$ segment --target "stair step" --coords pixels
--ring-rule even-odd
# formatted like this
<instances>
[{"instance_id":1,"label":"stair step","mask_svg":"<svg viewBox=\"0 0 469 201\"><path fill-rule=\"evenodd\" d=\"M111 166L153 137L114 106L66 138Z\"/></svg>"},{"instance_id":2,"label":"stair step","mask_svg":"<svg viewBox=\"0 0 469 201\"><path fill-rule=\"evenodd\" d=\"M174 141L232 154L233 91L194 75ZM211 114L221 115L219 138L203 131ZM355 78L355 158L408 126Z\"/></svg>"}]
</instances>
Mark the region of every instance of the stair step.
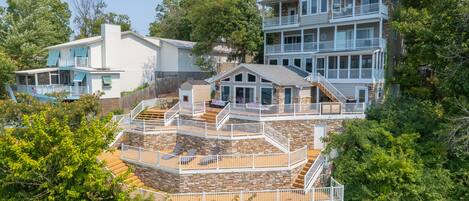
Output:
<instances>
[{"instance_id":1,"label":"stair step","mask_svg":"<svg viewBox=\"0 0 469 201\"><path fill-rule=\"evenodd\" d=\"M114 169L114 173L117 175L120 175L124 173L128 170L128 167L126 166L124 166L120 168L115 170Z\"/></svg>"},{"instance_id":2,"label":"stair step","mask_svg":"<svg viewBox=\"0 0 469 201\"><path fill-rule=\"evenodd\" d=\"M117 170L125 166L126 166L126 164L122 162L120 163L119 163L113 166L109 166L109 170L110 169L113 171Z\"/></svg>"}]
</instances>

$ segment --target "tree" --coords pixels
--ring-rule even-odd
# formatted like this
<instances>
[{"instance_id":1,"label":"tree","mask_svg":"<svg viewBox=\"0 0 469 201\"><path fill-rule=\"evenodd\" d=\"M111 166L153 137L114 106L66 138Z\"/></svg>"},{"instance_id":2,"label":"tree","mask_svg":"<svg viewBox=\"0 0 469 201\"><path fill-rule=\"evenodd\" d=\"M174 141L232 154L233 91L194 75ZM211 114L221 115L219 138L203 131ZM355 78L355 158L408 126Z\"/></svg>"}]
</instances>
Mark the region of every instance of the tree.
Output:
<instances>
[{"instance_id":1,"label":"tree","mask_svg":"<svg viewBox=\"0 0 469 201\"><path fill-rule=\"evenodd\" d=\"M6 53L1 49L0 50L0 81L1 79L0 86L0 99L5 97L6 95L5 84L9 84L12 81L13 77L13 72L15 68L14 60L13 62Z\"/></svg>"},{"instance_id":2,"label":"tree","mask_svg":"<svg viewBox=\"0 0 469 201\"><path fill-rule=\"evenodd\" d=\"M441 168L430 169L423 164L418 151L414 148L418 146L417 142L419 135L416 133L404 133L396 135L386 130L386 126L371 120L357 120L346 123L344 132L340 134L333 134L328 136L325 141L329 143L325 152L330 152L335 149L338 153L338 157L333 160L335 168L333 172L334 177L346 184L345 195L346 200L442 200L446 198L452 184L447 171Z\"/></svg>"},{"instance_id":3,"label":"tree","mask_svg":"<svg viewBox=\"0 0 469 201\"><path fill-rule=\"evenodd\" d=\"M69 27L69 19L71 15L68 4L59 0L7 0L8 7L1 13L0 28L0 45L11 59L15 61L18 69L25 69L41 67L45 66L45 58L47 54L45 47L61 43L68 41L71 31Z\"/></svg>"},{"instance_id":4,"label":"tree","mask_svg":"<svg viewBox=\"0 0 469 201\"><path fill-rule=\"evenodd\" d=\"M73 2L77 14L73 21L77 24L79 34L75 38L84 38L89 37L96 36L100 34L100 28L102 24L107 23L120 25L122 31L127 31L131 29L131 25L130 18L126 15L118 14L110 12L111 13L105 13L104 9L107 7L106 3L102 0L74 0Z\"/></svg>"},{"instance_id":5,"label":"tree","mask_svg":"<svg viewBox=\"0 0 469 201\"><path fill-rule=\"evenodd\" d=\"M0 106L2 111L15 111L15 108L21 108L22 117L16 120L16 124L9 124L11 128L7 129L2 126L0 132L0 184L0 198L7 200L129 200L129 194L120 186L121 178L113 179L111 173L105 170L103 164L96 159L98 155L108 148L108 144L113 140L115 127L108 125L109 117L101 119L96 118L96 105L98 97L89 96L72 103L40 103L33 99L20 97L18 105L10 101L4 101Z\"/></svg>"},{"instance_id":6,"label":"tree","mask_svg":"<svg viewBox=\"0 0 469 201\"><path fill-rule=\"evenodd\" d=\"M170 38L182 40L188 40L197 42L193 50L197 58L198 63L205 64L211 64L210 57L204 56L211 53L216 45L225 45L232 50L231 58L245 62L247 55L255 55L260 52L262 54L262 44L261 17L255 0L217 0L213 1L201 0L165 0L162 4L157 6L156 11L156 20L150 26L150 34L154 36ZM207 71L212 72L214 68L206 65L208 67Z\"/></svg>"},{"instance_id":7,"label":"tree","mask_svg":"<svg viewBox=\"0 0 469 201\"><path fill-rule=\"evenodd\" d=\"M156 16L155 21L151 23L149 28L150 36L153 36L166 38L184 40L190 41L191 39L192 25L188 15L193 5L190 3L194 0L163 0L163 2L157 5L156 9Z\"/></svg>"}]
</instances>

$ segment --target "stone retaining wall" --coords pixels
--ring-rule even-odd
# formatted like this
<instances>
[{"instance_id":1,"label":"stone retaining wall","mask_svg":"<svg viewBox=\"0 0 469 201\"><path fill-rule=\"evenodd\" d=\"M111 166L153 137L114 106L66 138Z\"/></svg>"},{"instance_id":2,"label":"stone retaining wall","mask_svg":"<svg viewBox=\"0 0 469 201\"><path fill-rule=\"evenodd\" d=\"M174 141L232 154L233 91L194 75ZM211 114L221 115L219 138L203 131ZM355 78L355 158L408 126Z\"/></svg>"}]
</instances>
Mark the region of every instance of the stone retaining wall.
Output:
<instances>
[{"instance_id":1,"label":"stone retaining wall","mask_svg":"<svg viewBox=\"0 0 469 201\"><path fill-rule=\"evenodd\" d=\"M167 172L153 168L138 166L134 166L135 171L134 172L145 184L147 186L170 193L207 192L259 190L286 189L292 189L291 185L296 177L298 172L304 167L302 165L291 170L277 171L251 172L241 172L209 174L184 174L180 175Z\"/></svg>"},{"instance_id":2,"label":"stone retaining wall","mask_svg":"<svg viewBox=\"0 0 469 201\"><path fill-rule=\"evenodd\" d=\"M145 148L145 149L160 150L171 150L175 147L177 139L177 136L175 132L173 133L165 133L153 135L146 135L128 132L123 136L122 142L126 145Z\"/></svg>"}]
</instances>

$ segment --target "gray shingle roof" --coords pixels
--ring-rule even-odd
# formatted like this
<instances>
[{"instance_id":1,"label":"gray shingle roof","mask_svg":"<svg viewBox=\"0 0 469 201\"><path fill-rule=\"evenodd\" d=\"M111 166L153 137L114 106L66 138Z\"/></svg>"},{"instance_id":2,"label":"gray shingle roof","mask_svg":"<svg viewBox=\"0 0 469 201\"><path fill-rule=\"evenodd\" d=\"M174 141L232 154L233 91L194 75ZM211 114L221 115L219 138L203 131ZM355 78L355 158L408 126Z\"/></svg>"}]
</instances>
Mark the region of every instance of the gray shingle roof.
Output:
<instances>
[{"instance_id":1,"label":"gray shingle roof","mask_svg":"<svg viewBox=\"0 0 469 201\"><path fill-rule=\"evenodd\" d=\"M209 83L203 80L187 80L186 83L188 83L192 85L209 85Z\"/></svg>"}]
</instances>

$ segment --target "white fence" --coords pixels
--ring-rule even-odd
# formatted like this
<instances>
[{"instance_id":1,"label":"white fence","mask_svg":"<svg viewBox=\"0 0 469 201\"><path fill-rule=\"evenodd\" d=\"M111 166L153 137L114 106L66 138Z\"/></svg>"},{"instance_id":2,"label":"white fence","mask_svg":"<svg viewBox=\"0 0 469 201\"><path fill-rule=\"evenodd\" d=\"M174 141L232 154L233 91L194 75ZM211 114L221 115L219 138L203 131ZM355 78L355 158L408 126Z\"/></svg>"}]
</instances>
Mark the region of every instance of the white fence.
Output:
<instances>
[{"instance_id":1,"label":"white fence","mask_svg":"<svg viewBox=\"0 0 469 201\"><path fill-rule=\"evenodd\" d=\"M231 110L231 106L229 102L216 116L216 126L218 130L221 127L225 121L229 119L229 117Z\"/></svg>"},{"instance_id":2,"label":"white fence","mask_svg":"<svg viewBox=\"0 0 469 201\"><path fill-rule=\"evenodd\" d=\"M273 17L265 17L263 21L263 24L264 28L268 28L272 27L289 25L298 24L298 15L287 15L289 16Z\"/></svg>"},{"instance_id":3,"label":"white fence","mask_svg":"<svg viewBox=\"0 0 469 201\"><path fill-rule=\"evenodd\" d=\"M191 120L177 119L177 132L183 134L191 135L208 138L216 138L220 139L233 140L246 138L250 138L263 137L264 131L264 123L262 122L251 123L235 124L225 124L221 125L217 130L217 124Z\"/></svg>"},{"instance_id":4,"label":"white fence","mask_svg":"<svg viewBox=\"0 0 469 201\"><path fill-rule=\"evenodd\" d=\"M387 15L388 11L387 6L383 4L377 3L371 3L373 4L368 4L358 5L354 7L345 7L335 8L332 13L332 18L336 19L357 16L361 16L365 15L378 14L383 13L381 14Z\"/></svg>"},{"instance_id":5,"label":"white fence","mask_svg":"<svg viewBox=\"0 0 469 201\"><path fill-rule=\"evenodd\" d=\"M306 146L300 149L287 153L257 154L214 155L197 155L187 156L177 155L130 146L122 144L121 147L121 159L130 162L144 165L170 171L177 172L181 174L186 173L214 172L227 171L250 171L262 169L267 170L276 170L289 169L295 165L306 161L307 157L307 148Z\"/></svg>"},{"instance_id":6,"label":"white fence","mask_svg":"<svg viewBox=\"0 0 469 201\"><path fill-rule=\"evenodd\" d=\"M307 190L311 189L315 182L318 178L320 175L324 167L325 161L326 163L326 159L321 153L316 159L313 164L305 175L304 182L304 186L305 190Z\"/></svg>"},{"instance_id":7,"label":"white fence","mask_svg":"<svg viewBox=\"0 0 469 201\"><path fill-rule=\"evenodd\" d=\"M275 146L285 152L289 152L290 150L290 139L274 129L268 125L264 125L264 135L266 136L266 140L268 141Z\"/></svg>"},{"instance_id":8,"label":"white fence","mask_svg":"<svg viewBox=\"0 0 469 201\"><path fill-rule=\"evenodd\" d=\"M302 189L284 189L272 190L250 191L228 192L213 192L191 193L166 194L159 192L152 191L144 189L140 189L136 191L146 198L152 197L155 201L165 201L169 200L174 201L230 201L234 200L239 201L343 201L344 190L344 186L331 178L331 187L324 187L312 188L306 191Z\"/></svg>"},{"instance_id":9,"label":"white fence","mask_svg":"<svg viewBox=\"0 0 469 201\"><path fill-rule=\"evenodd\" d=\"M186 103L180 102L180 104L179 109L180 107L179 113L193 116L198 115L205 113L205 109L206 103L204 102Z\"/></svg>"},{"instance_id":10,"label":"white fence","mask_svg":"<svg viewBox=\"0 0 469 201\"><path fill-rule=\"evenodd\" d=\"M180 103L177 103L167 111L164 114L164 125L166 126L170 125L173 120L174 120L176 116L179 112L180 109L179 104Z\"/></svg>"}]
</instances>

